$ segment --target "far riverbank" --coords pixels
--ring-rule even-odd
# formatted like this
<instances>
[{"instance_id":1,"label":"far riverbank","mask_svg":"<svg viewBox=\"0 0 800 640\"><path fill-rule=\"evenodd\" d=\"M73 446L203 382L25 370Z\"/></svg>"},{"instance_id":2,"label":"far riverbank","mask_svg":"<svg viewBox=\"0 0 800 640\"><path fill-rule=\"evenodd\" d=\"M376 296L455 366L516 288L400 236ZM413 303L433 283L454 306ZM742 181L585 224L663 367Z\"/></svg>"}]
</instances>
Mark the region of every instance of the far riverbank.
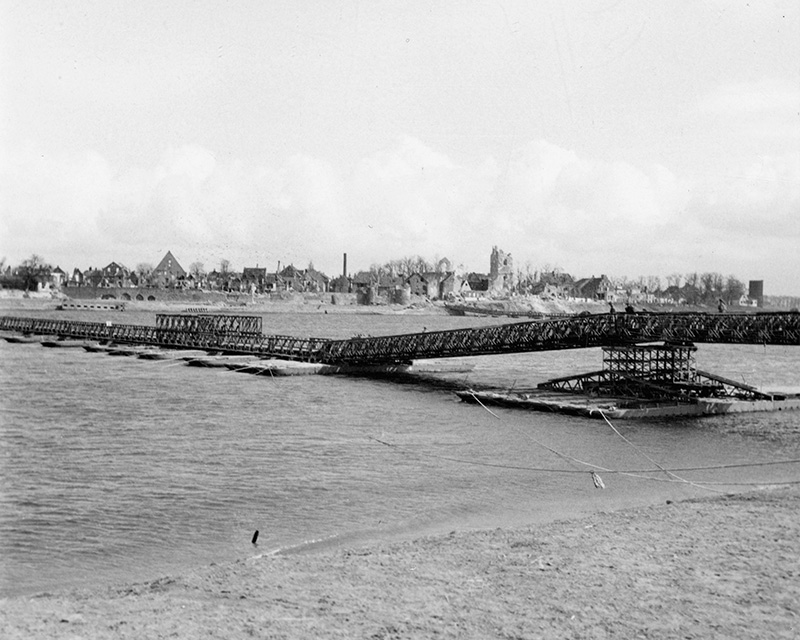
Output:
<instances>
[{"instance_id":1,"label":"far riverbank","mask_svg":"<svg viewBox=\"0 0 800 640\"><path fill-rule=\"evenodd\" d=\"M240 295L226 301L209 301L195 294L180 300L156 301L129 301L90 299L72 300L60 294L36 293L26 295L20 291L0 290L0 310L55 310L64 302L74 302L87 305L121 303L125 310L159 313L228 313L232 314L299 313L377 315L447 315L445 303L414 296L408 304L381 304L369 305L357 304L356 294L294 294L251 296ZM537 296L517 296L512 298L470 301L469 305L490 310L495 313L520 314L549 314L608 313L610 308L608 303L603 301L583 301L552 299L543 299ZM636 311L661 312L717 312L705 306L671 305L638 305ZM754 309L736 309L730 311L743 312L754 311ZM624 307L617 306L616 312L624 311Z\"/></svg>"}]
</instances>

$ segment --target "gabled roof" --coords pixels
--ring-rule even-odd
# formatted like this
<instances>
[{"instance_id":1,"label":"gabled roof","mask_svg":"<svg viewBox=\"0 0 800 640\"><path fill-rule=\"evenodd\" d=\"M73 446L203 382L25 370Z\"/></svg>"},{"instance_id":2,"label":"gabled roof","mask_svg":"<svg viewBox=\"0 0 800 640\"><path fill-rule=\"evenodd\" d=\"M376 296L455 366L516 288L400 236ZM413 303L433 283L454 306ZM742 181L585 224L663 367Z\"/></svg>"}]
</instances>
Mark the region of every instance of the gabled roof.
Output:
<instances>
[{"instance_id":1,"label":"gabled roof","mask_svg":"<svg viewBox=\"0 0 800 640\"><path fill-rule=\"evenodd\" d=\"M324 273L313 268L306 269L306 276L311 279L326 282L330 281L330 278Z\"/></svg>"},{"instance_id":2,"label":"gabled roof","mask_svg":"<svg viewBox=\"0 0 800 640\"><path fill-rule=\"evenodd\" d=\"M285 278L293 278L304 275L304 270L298 269L294 265L290 264L281 271L279 275Z\"/></svg>"},{"instance_id":3,"label":"gabled roof","mask_svg":"<svg viewBox=\"0 0 800 640\"><path fill-rule=\"evenodd\" d=\"M245 267L242 273L243 277L266 277L266 268L254 267L251 268Z\"/></svg>"},{"instance_id":4,"label":"gabled roof","mask_svg":"<svg viewBox=\"0 0 800 640\"><path fill-rule=\"evenodd\" d=\"M120 271L125 272L129 271L125 266L115 262L112 262L102 269L103 272L113 272L115 273Z\"/></svg>"},{"instance_id":5,"label":"gabled roof","mask_svg":"<svg viewBox=\"0 0 800 640\"><path fill-rule=\"evenodd\" d=\"M165 255L154 270L155 274L163 273L178 276L185 276L186 272L171 253L171 251L167 251Z\"/></svg>"},{"instance_id":6,"label":"gabled roof","mask_svg":"<svg viewBox=\"0 0 800 640\"><path fill-rule=\"evenodd\" d=\"M367 271L361 271L353 276L351 280L353 284L360 285L368 285L372 283L374 279L372 274Z\"/></svg>"}]
</instances>

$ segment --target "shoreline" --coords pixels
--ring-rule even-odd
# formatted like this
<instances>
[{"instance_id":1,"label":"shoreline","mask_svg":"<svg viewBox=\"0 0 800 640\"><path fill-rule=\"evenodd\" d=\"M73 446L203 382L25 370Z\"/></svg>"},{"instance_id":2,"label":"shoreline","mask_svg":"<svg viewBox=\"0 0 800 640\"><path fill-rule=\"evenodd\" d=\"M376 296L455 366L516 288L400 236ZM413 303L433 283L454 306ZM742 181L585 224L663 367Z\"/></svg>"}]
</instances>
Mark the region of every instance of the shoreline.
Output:
<instances>
[{"instance_id":1,"label":"shoreline","mask_svg":"<svg viewBox=\"0 0 800 640\"><path fill-rule=\"evenodd\" d=\"M58 311L58 306L63 303L101 305L124 304L124 311L110 311L116 315L127 312L180 313L202 309L210 313L247 314L298 313L350 315L430 315L445 316L450 315L443 301L418 298L407 304L382 304L368 305L356 304L353 296L345 302L334 303L330 294L297 294L283 298L257 298L235 303L220 303L194 299L157 301L105 300L99 298L73 299L64 295L36 294L32 296L11 295L4 290L0 292L0 310L17 310ZM544 314L576 314L580 313L603 314L608 312L608 303L602 301L544 300L536 296L520 296L515 298L494 300L488 299L477 301L478 307L492 310L494 314L480 314L472 316L478 320L489 318L503 318L510 322L527 320L525 313ZM716 313L711 307L667 304L646 305L646 311L662 313L699 312ZM63 313L79 311L92 313L92 309L66 309ZM742 314L753 311L741 308ZM98 309L98 313L109 311Z\"/></svg>"},{"instance_id":2,"label":"shoreline","mask_svg":"<svg viewBox=\"0 0 800 640\"><path fill-rule=\"evenodd\" d=\"M460 531L409 540L295 554L262 555L130 585L19 596L0 601L0 613L7 638L125 638L158 637L196 638L200 636L301 638L322 637L418 638L565 637L598 638L625 637L791 637L800 632L800 518L800 487L793 485L591 514L576 518L518 527Z\"/></svg>"}]
</instances>

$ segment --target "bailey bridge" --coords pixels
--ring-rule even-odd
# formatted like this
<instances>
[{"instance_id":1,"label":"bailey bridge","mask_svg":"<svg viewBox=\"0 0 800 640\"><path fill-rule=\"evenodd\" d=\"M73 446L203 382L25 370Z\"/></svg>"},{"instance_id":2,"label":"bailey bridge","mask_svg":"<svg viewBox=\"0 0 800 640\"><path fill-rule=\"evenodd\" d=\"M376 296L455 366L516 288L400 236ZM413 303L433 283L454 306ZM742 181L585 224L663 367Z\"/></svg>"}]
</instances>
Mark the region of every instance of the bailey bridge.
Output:
<instances>
[{"instance_id":1,"label":"bailey bridge","mask_svg":"<svg viewBox=\"0 0 800 640\"><path fill-rule=\"evenodd\" d=\"M701 343L800 345L800 313L635 313L580 315L538 319L477 327L383 336L359 336L347 339L332 339L263 334L260 316L209 314L157 314L155 326L9 316L0 316L0 330L52 336L171 348L186 348L344 366L379 365L410 363L414 360L597 347L622 347L656 342L686 346Z\"/></svg>"}]
</instances>

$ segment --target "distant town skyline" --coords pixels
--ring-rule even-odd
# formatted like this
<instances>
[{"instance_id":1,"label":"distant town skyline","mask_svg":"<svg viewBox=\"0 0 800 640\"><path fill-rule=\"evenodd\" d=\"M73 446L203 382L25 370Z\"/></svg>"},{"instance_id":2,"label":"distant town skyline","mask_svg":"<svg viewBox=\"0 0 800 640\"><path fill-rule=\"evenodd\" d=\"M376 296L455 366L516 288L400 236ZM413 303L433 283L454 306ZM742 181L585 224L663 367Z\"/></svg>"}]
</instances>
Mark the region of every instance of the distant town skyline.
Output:
<instances>
[{"instance_id":1,"label":"distant town skyline","mask_svg":"<svg viewBox=\"0 0 800 640\"><path fill-rule=\"evenodd\" d=\"M93 3L77 0L62 5L5 3L0 10L0 256L15 265L35 253L65 269L118 261L132 269L140 262L157 262L168 249L186 265L199 260L210 270L224 258L240 268L278 261L340 274L342 253L362 268L402 256L445 257L471 271L485 271L493 244L512 254L519 268L557 266L576 275L644 276L712 272L765 282L765 294L800 296L800 5L792 1L684 0L663 4L624 1L391 3L295 2Z\"/></svg>"},{"instance_id":2,"label":"distant town skyline","mask_svg":"<svg viewBox=\"0 0 800 640\"><path fill-rule=\"evenodd\" d=\"M648 290L664 290L672 286L682 287L694 280L700 281L703 276L721 276L723 282L732 278L738 281L744 287L751 280L732 273L689 271L662 275L646 274L615 274L611 276L601 269L588 274L574 272L557 265L534 265L530 263L517 264L513 256L495 245L487 255L487 268L472 269L464 265L454 263L448 256L437 256L435 260L425 256L408 256L387 258L381 261L365 265L349 263L347 253L343 254L339 271L328 272L317 267L312 259L306 264L296 264L276 259L273 264L263 263L237 264L225 258L216 264L209 264L200 259L187 263L168 249L158 261L140 260L135 263L127 264L115 260L85 265L58 264L49 262L46 257L36 252L20 263L0 262L3 267L12 271L23 265L34 267L34 262L44 264L63 273L66 280L71 280L75 270L84 275L92 271L98 272L112 266L121 267L131 273L138 273L141 266L145 275L160 267L167 261L170 265L174 261L179 269L193 275L197 267L204 274L221 271L234 274L249 270L262 269L267 273L274 274L293 267L302 271L310 268L333 279L343 276L353 278L361 274L370 273L376 266L380 274L385 274L388 267L392 273L406 276L436 271L445 264L444 272L453 272L463 276L467 274L492 274L497 267L494 253L498 253L498 260L508 259L508 273L527 279L548 280L552 275L565 276L575 280L608 278L618 285L640 283ZM783 297L793 297L778 293L772 295Z\"/></svg>"}]
</instances>

